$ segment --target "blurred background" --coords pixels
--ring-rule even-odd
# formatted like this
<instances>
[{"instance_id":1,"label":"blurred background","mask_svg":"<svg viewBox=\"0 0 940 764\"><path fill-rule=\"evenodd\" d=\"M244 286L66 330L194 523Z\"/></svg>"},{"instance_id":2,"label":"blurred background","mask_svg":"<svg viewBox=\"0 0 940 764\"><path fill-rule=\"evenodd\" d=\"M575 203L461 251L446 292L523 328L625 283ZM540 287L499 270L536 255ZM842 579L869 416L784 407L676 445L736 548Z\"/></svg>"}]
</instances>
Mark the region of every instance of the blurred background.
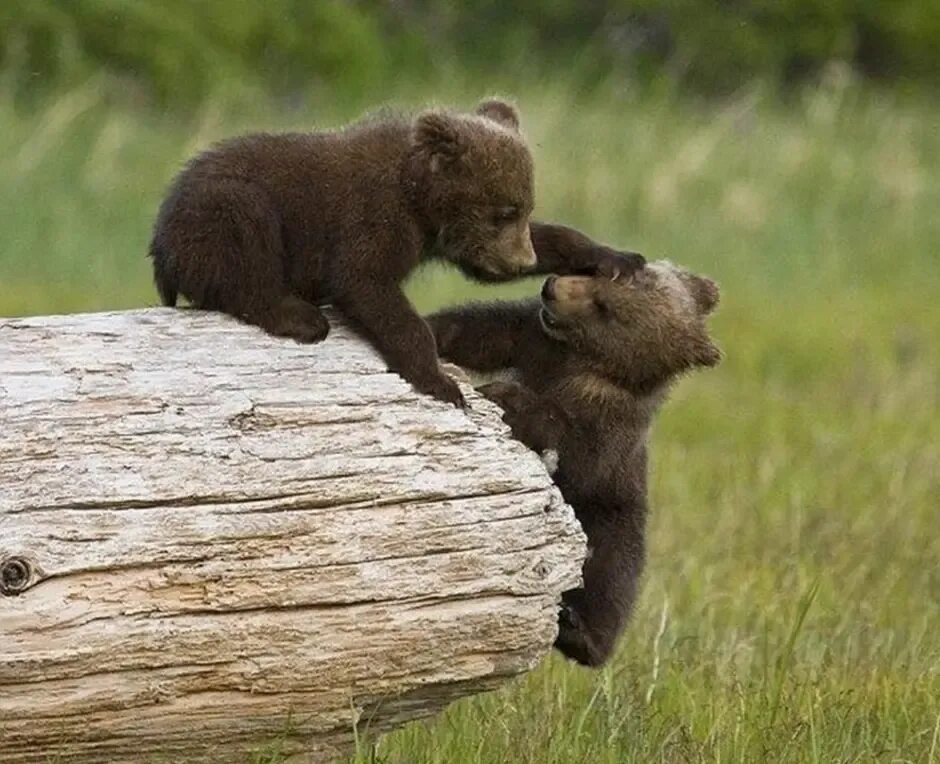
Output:
<instances>
[{"instance_id":1,"label":"blurred background","mask_svg":"<svg viewBox=\"0 0 940 764\"><path fill-rule=\"evenodd\" d=\"M688 0L396 0L266 0L4 0L0 13L0 316L156 305L145 251L153 218L165 186L187 157L219 138L247 131L334 127L385 105L409 109L437 103L467 108L494 92L515 99L536 158L537 217L577 226L597 239L690 266L719 280L724 296L712 328L728 355L722 366L680 384L654 430L650 564L638 612L611 667L593 674L552 658L530 676L495 694L458 704L432 724L411 726L358 755L361 761L440 762L819 761L940 762L940 100L940 11L929 0L739 0L723 3ZM422 311L472 297L535 294L537 281L496 288L471 286L453 273L433 269L417 274L409 290ZM258 753L258 761L277 761L276 747Z\"/></svg>"}]
</instances>

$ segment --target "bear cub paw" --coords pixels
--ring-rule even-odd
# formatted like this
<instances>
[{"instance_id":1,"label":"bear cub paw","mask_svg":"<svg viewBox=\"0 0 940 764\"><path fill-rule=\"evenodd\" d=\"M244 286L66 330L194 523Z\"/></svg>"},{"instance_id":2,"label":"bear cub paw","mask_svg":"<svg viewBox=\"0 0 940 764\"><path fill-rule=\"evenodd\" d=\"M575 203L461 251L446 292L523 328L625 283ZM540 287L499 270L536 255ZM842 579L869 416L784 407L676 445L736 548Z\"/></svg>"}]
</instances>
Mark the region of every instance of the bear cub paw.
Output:
<instances>
[{"instance_id":1,"label":"bear cub paw","mask_svg":"<svg viewBox=\"0 0 940 764\"><path fill-rule=\"evenodd\" d=\"M458 384L449 376L443 372L420 380L416 380L412 383L418 391L432 396L438 400L451 404L458 408L467 409L469 408Z\"/></svg>"},{"instance_id":2,"label":"bear cub paw","mask_svg":"<svg viewBox=\"0 0 940 764\"><path fill-rule=\"evenodd\" d=\"M326 318L317 306L295 297L288 297L283 299L265 320L257 322L274 336L291 338L300 343L309 344L320 342L327 337L330 327Z\"/></svg>"}]
</instances>

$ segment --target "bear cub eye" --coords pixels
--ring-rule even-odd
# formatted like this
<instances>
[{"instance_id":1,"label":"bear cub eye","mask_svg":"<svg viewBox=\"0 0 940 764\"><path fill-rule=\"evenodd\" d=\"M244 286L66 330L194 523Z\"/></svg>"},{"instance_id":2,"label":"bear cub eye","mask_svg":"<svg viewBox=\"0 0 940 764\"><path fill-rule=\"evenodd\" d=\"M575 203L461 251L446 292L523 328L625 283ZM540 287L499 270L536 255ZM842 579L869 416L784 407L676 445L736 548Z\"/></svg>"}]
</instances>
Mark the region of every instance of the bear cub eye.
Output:
<instances>
[{"instance_id":1,"label":"bear cub eye","mask_svg":"<svg viewBox=\"0 0 940 764\"><path fill-rule=\"evenodd\" d=\"M495 209L493 216L494 223L498 225L503 225L517 221L520 216L520 208L515 205L506 205L508 206L499 207Z\"/></svg>"}]
</instances>

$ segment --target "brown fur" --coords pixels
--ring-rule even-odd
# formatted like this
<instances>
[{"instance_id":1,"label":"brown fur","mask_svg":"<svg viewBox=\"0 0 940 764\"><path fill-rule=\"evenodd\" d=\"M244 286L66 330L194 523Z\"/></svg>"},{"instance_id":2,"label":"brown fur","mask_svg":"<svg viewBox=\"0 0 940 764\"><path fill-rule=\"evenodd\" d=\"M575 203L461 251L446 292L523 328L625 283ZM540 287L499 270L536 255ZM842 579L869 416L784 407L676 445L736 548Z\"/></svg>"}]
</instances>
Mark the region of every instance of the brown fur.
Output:
<instances>
[{"instance_id":1,"label":"brown fur","mask_svg":"<svg viewBox=\"0 0 940 764\"><path fill-rule=\"evenodd\" d=\"M479 389L502 406L515 436L539 453L555 450L559 462L554 478L585 530L591 551L583 569L583 587L564 593L556 646L566 655L583 664L595 666L605 663L626 623L633 605L645 557L645 524L647 512L647 438L655 412L666 397L670 384L685 371L718 363L721 354L709 337L704 320L718 302L715 282L659 262L625 277L550 277L543 286L541 301L472 305L438 313L428 318L443 357L463 367L487 373L510 368L521 378L519 383L493 382Z\"/></svg>"},{"instance_id":2,"label":"brown fur","mask_svg":"<svg viewBox=\"0 0 940 764\"><path fill-rule=\"evenodd\" d=\"M632 269L642 264L642 258L595 244L571 229L534 223L530 237L529 218L534 204L532 160L511 105L493 100L482 103L474 115L432 109L413 118L391 115L366 120L334 132L252 135L229 140L195 157L173 182L158 214L150 248L157 288L165 305L174 305L180 292L198 307L222 311L257 325L276 335L314 343L325 338L330 327L317 305L332 301L363 327L391 367L421 391L462 406L460 388L439 368L433 337L402 292L402 281L420 262L433 258L447 259L478 280L503 280L530 272Z\"/></svg>"}]
</instances>

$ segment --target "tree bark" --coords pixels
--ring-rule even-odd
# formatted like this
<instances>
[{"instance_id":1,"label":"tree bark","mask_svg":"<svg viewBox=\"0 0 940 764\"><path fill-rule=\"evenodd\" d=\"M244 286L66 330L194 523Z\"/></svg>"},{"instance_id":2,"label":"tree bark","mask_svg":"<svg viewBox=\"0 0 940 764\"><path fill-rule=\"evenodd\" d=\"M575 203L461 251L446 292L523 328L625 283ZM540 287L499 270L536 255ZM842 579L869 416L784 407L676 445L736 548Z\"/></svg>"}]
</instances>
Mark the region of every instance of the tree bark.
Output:
<instances>
[{"instance_id":1,"label":"tree bark","mask_svg":"<svg viewBox=\"0 0 940 764\"><path fill-rule=\"evenodd\" d=\"M349 753L354 740L432 714L458 697L491 689L534 666L553 644L559 594L578 583L585 549L581 530L536 455L511 439L496 407L465 388L472 409L461 411L416 393L334 314L329 339L312 347L279 340L226 317L197 311L154 309L128 312L0 320L0 762L248 762L252 752L278 750L290 761L328 761Z\"/></svg>"}]
</instances>

